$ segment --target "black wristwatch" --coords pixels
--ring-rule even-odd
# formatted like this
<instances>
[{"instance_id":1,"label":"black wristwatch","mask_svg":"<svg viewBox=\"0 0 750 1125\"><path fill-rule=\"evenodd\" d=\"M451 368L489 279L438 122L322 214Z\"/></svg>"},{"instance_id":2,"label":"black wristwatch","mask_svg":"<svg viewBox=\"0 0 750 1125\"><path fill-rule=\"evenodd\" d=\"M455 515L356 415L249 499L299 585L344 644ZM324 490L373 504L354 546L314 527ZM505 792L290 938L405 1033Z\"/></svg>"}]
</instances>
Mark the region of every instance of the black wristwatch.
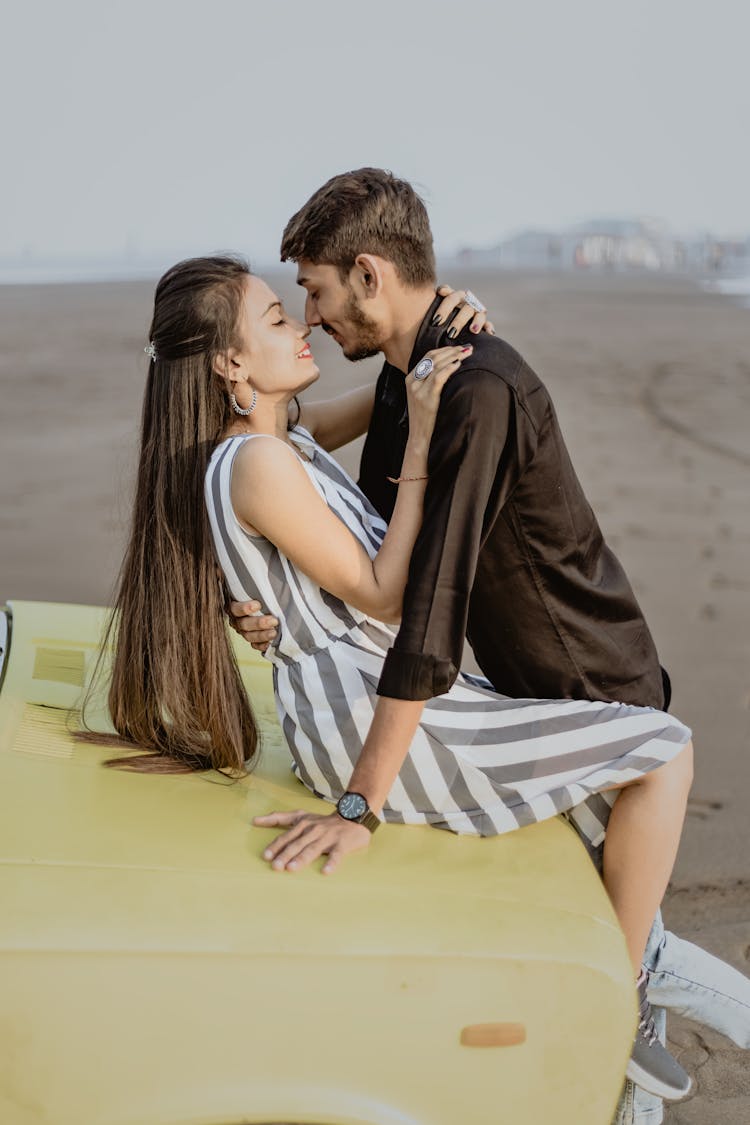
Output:
<instances>
[{"instance_id":1,"label":"black wristwatch","mask_svg":"<svg viewBox=\"0 0 750 1125\"><path fill-rule=\"evenodd\" d=\"M380 825L380 819L370 809L365 798L360 794L346 790L337 803L337 812L345 820L362 824L373 834Z\"/></svg>"}]
</instances>

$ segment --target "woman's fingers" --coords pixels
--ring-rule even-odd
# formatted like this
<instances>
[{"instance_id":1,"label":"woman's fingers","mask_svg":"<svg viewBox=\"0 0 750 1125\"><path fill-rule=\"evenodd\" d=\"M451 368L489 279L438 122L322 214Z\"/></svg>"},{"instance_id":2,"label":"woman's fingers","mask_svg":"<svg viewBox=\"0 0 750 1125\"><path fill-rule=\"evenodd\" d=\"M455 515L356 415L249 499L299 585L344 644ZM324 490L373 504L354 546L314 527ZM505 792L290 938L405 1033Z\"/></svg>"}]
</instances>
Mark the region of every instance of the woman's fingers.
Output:
<instances>
[{"instance_id":1,"label":"woman's fingers","mask_svg":"<svg viewBox=\"0 0 750 1125\"><path fill-rule=\"evenodd\" d=\"M470 354L473 349L469 345L458 349L459 354L448 359L446 362L435 369L431 378L432 387L432 391L439 394L448 380L459 368L462 361Z\"/></svg>"},{"instance_id":2,"label":"woman's fingers","mask_svg":"<svg viewBox=\"0 0 750 1125\"><path fill-rule=\"evenodd\" d=\"M471 345L457 345L444 349L442 354L436 362L430 377L424 382L430 382L434 385L436 375L442 375L448 370L453 370L457 364L460 364L473 350Z\"/></svg>"},{"instance_id":3,"label":"woman's fingers","mask_svg":"<svg viewBox=\"0 0 750 1125\"><path fill-rule=\"evenodd\" d=\"M477 334L485 328L487 323L487 315L486 310L479 312L475 312L469 327L470 332Z\"/></svg>"},{"instance_id":4,"label":"woman's fingers","mask_svg":"<svg viewBox=\"0 0 750 1125\"><path fill-rule=\"evenodd\" d=\"M418 402L429 402L433 395L435 388L441 389L448 376L458 369L462 361L470 355L473 349L472 345L455 345L432 350L423 357L432 361L433 367L429 374L421 378L416 377L412 371L412 376L408 381L408 392L412 399Z\"/></svg>"},{"instance_id":5,"label":"woman's fingers","mask_svg":"<svg viewBox=\"0 0 750 1125\"><path fill-rule=\"evenodd\" d=\"M440 286L437 291L443 298L435 313L432 322L433 326L440 324L445 324L456 310L464 303L465 291L461 290L454 290L449 286Z\"/></svg>"},{"instance_id":6,"label":"woman's fingers","mask_svg":"<svg viewBox=\"0 0 750 1125\"><path fill-rule=\"evenodd\" d=\"M471 345L455 345L431 350L416 366L407 380L407 399L410 427L410 433L421 434L424 439L430 440L433 431L440 402L440 397L446 381L457 370L473 349ZM432 367L425 371L425 361L429 361Z\"/></svg>"},{"instance_id":7,"label":"woman's fingers","mask_svg":"<svg viewBox=\"0 0 750 1125\"><path fill-rule=\"evenodd\" d=\"M447 333L448 339L455 339L468 324L472 333L478 333L483 330L489 331L486 310L477 311L474 307L466 302L467 290L455 290L446 285L440 285L436 291L443 299L437 309L432 322L433 325L446 324L451 321ZM455 311L455 316L450 320ZM491 334L495 334L492 328Z\"/></svg>"},{"instance_id":8,"label":"woman's fingers","mask_svg":"<svg viewBox=\"0 0 750 1125\"><path fill-rule=\"evenodd\" d=\"M438 367L457 358L464 358L468 352L474 346L470 345L455 344L453 345L448 345L428 351L423 358L432 360L434 366L433 370Z\"/></svg>"},{"instance_id":9,"label":"woman's fingers","mask_svg":"<svg viewBox=\"0 0 750 1125\"><path fill-rule=\"evenodd\" d=\"M470 305L463 305L456 314L448 329L446 334L449 339L455 339L464 328L476 317L481 318L480 329L486 318L486 312L478 313Z\"/></svg>"}]
</instances>

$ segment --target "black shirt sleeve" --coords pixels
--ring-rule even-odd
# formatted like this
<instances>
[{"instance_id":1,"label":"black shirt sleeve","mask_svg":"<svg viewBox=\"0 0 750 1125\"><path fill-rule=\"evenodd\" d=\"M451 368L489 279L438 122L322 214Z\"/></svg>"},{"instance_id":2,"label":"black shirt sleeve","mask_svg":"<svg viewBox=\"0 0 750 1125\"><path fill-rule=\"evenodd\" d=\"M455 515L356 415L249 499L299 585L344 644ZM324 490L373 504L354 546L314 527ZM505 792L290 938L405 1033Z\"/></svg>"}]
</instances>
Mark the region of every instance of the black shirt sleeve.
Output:
<instances>
[{"instance_id":1,"label":"black shirt sleeve","mask_svg":"<svg viewBox=\"0 0 750 1125\"><path fill-rule=\"evenodd\" d=\"M399 635L387 655L377 693L392 698L425 700L448 691L459 673L470 599L481 542L518 478L516 433L518 405L512 388L498 375L486 370L471 370L454 375L444 389L429 453L429 478L425 498L423 522L412 555Z\"/></svg>"}]
</instances>

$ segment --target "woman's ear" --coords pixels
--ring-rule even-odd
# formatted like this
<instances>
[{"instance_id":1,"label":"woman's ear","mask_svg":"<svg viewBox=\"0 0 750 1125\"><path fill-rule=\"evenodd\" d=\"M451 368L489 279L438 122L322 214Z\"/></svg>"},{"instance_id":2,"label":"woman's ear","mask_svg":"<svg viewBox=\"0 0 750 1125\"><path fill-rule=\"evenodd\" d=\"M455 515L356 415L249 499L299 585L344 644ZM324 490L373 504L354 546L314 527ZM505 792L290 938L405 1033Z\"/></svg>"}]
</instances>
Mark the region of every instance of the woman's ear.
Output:
<instances>
[{"instance_id":1,"label":"woman's ear","mask_svg":"<svg viewBox=\"0 0 750 1125\"><path fill-rule=\"evenodd\" d=\"M234 349L227 350L229 351L217 353L213 362L213 372L226 382L235 381L240 372L240 364L237 358L238 354Z\"/></svg>"}]
</instances>

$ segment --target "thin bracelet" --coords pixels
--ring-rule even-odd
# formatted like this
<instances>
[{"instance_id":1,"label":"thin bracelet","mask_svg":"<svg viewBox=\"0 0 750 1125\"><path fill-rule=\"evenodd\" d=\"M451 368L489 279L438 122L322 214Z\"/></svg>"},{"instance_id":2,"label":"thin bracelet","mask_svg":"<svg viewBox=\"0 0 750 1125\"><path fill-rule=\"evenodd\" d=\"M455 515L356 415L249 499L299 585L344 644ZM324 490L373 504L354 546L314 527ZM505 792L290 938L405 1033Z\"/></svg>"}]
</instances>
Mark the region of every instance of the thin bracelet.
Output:
<instances>
[{"instance_id":1,"label":"thin bracelet","mask_svg":"<svg viewBox=\"0 0 750 1125\"><path fill-rule=\"evenodd\" d=\"M418 481L430 479L427 474L422 476L392 478L394 477L387 476L387 480L392 483L397 484L404 482Z\"/></svg>"}]
</instances>

